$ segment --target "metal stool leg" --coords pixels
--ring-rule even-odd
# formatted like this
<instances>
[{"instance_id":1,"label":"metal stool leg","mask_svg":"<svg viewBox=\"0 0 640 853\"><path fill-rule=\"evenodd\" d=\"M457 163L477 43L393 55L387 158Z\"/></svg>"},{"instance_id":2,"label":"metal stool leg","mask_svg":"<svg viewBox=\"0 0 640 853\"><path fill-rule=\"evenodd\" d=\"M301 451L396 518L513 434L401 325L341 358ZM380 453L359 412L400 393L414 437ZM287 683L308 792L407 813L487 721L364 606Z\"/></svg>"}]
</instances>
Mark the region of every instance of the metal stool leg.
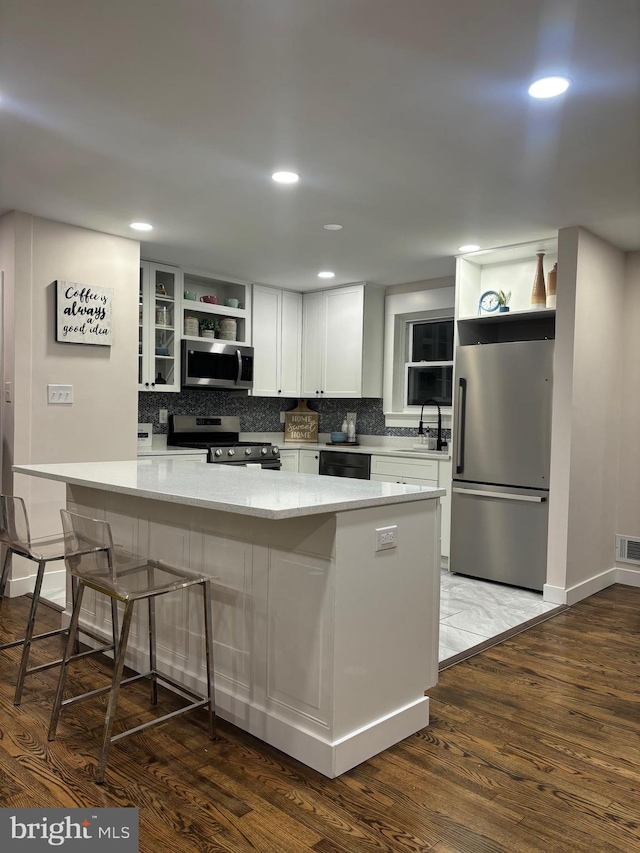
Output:
<instances>
[{"instance_id":1,"label":"metal stool leg","mask_svg":"<svg viewBox=\"0 0 640 853\"><path fill-rule=\"evenodd\" d=\"M78 625L83 596L85 587L83 582L80 580L78 588L65 649L61 663L57 689L52 712L48 734L48 740L54 740L60 715L69 661L72 655L78 629Z\"/></svg>"},{"instance_id":2,"label":"metal stool leg","mask_svg":"<svg viewBox=\"0 0 640 853\"><path fill-rule=\"evenodd\" d=\"M119 635L117 601L113 597L111 600L112 634L114 651L114 658L118 645Z\"/></svg>"},{"instance_id":3,"label":"metal stool leg","mask_svg":"<svg viewBox=\"0 0 640 853\"><path fill-rule=\"evenodd\" d=\"M111 735L123 671L128 638L133 612L133 601L127 601L125 605L119 645L116 653L111 691L110 691L105 723L104 737L96 779L96 784L103 784L111 742Z\"/></svg>"},{"instance_id":4,"label":"metal stool leg","mask_svg":"<svg viewBox=\"0 0 640 853\"><path fill-rule=\"evenodd\" d=\"M156 628L155 597L151 595L148 599L148 628L149 652L151 679L151 704L157 705L157 686L156 663ZM154 574L152 566L148 570L148 580L150 588L153 584Z\"/></svg>"},{"instance_id":5,"label":"metal stool leg","mask_svg":"<svg viewBox=\"0 0 640 853\"><path fill-rule=\"evenodd\" d=\"M23 645L23 649L14 698L14 705L20 705L30 653L36 618L40 597L46 563L46 560L39 560L38 566L33 594L27 626Z\"/></svg>"},{"instance_id":6,"label":"metal stool leg","mask_svg":"<svg viewBox=\"0 0 640 853\"><path fill-rule=\"evenodd\" d=\"M5 594L5 590L11 565L11 549L6 546L5 556L3 564L2 573L0 577L0 606Z\"/></svg>"},{"instance_id":7,"label":"metal stool leg","mask_svg":"<svg viewBox=\"0 0 640 853\"><path fill-rule=\"evenodd\" d=\"M212 741L215 736L215 701L214 678L213 638L212 627L212 602L210 581L206 580L202 585L204 609L205 643L206 665L209 721L209 736Z\"/></svg>"}]
</instances>

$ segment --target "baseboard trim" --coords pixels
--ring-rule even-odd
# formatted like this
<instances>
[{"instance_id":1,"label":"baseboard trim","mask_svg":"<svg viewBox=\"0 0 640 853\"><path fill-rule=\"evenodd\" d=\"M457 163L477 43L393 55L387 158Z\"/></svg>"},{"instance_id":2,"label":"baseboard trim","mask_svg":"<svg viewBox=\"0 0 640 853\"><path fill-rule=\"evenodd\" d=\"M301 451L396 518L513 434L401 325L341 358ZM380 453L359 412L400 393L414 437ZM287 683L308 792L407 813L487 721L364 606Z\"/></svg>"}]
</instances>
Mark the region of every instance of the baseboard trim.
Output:
<instances>
[{"instance_id":1,"label":"baseboard trim","mask_svg":"<svg viewBox=\"0 0 640 853\"><path fill-rule=\"evenodd\" d=\"M617 583L636 587L640 587L640 572L632 569L617 567L616 571L617 573Z\"/></svg>"},{"instance_id":2,"label":"baseboard trim","mask_svg":"<svg viewBox=\"0 0 640 853\"><path fill-rule=\"evenodd\" d=\"M640 586L640 573L631 569L614 567L583 581L571 587L563 588L545 584L543 590L543 600L550 603L572 605L617 583L632 586Z\"/></svg>"},{"instance_id":3,"label":"baseboard trim","mask_svg":"<svg viewBox=\"0 0 640 853\"><path fill-rule=\"evenodd\" d=\"M66 590L66 570L64 568L51 571L45 571L41 594L41 598L59 597L61 591ZM36 573L24 577L13 579L9 579L7 583L7 597L12 598L33 593Z\"/></svg>"}]
</instances>

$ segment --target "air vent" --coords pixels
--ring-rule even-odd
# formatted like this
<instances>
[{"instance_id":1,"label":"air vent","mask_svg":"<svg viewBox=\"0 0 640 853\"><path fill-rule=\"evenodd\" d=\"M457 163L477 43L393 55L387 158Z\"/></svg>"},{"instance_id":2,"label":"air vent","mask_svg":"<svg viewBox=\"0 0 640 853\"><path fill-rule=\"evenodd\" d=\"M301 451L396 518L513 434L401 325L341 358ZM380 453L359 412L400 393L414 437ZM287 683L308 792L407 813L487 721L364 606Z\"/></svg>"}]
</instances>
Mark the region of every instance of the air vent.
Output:
<instances>
[{"instance_id":1,"label":"air vent","mask_svg":"<svg viewBox=\"0 0 640 853\"><path fill-rule=\"evenodd\" d=\"M640 538L635 538L618 535L616 538L616 560L622 562L627 562L640 565Z\"/></svg>"}]
</instances>

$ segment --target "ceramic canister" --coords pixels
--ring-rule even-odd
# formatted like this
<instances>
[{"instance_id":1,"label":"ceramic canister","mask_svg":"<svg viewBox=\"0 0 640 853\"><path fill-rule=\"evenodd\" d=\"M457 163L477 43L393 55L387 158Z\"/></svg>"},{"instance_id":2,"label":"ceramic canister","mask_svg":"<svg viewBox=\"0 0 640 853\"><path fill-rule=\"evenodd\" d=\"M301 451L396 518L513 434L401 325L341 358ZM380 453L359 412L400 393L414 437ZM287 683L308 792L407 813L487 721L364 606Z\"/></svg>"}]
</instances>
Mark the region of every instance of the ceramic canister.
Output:
<instances>
[{"instance_id":1,"label":"ceramic canister","mask_svg":"<svg viewBox=\"0 0 640 853\"><path fill-rule=\"evenodd\" d=\"M222 318L220 322L220 329L219 338L222 340L237 340L237 320L230 318Z\"/></svg>"}]
</instances>

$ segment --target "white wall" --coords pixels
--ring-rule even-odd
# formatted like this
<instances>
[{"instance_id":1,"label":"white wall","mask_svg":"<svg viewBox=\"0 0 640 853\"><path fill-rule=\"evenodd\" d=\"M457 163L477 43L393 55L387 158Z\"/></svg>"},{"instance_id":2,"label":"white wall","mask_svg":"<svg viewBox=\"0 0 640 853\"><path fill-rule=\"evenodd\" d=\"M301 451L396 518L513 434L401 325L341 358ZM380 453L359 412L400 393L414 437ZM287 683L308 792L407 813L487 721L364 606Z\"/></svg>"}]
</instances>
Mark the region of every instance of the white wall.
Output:
<instances>
[{"instance_id":1,"label":"white wall","mask_svg":"<svg viewBox=\"0 0 640 853\"><path fill-rule=\"evenodd\" d=\"M624 317L621 332L624 350L621 397L621 411L618 444L619 450L618 497L615 532L640 538L640 335L637 331L640 327L640 251L627 254L626 268ZM625 563L618 563L627 570L640 572L640 567Z\"/></svg>"},{"instance_id":2,"label":"white wall","mask_svg":"<svg viewBox=\"0 0 640 853\"><path fill-rule=\"evenodd\" d=\"M4 489L11 481L10 464L129 459L136 457L139 242L15 212L3 217L0 233L7 237L9 263L12 236L14 264L5 281L5 334L8 347L15 340L12 352L5 355L4 380L13 383L13 403L4 405L3 424L8 442L13 428L13 440L4 457ZM55 339L55 282L59 279L114 289L113 325L114 341L111 347L58 343ZM60 529L59 509L65 502L64 485L21 476L14 478L14 493L26 498L34 537L48 534ZM50 405L47 401L47 384L70 384L75 388L73 405ZM32 567L23 562L14 568L13 580Z\"/></svg>"},{"instance_id":3,"label":"white wall","mask_svg":"<svg viewBox=\"0 0 640 853\"><path fill-rule=\"evenodd\" d=\"M623 349L623 320L625 313L625 254L584 229L570 227L559 232L558 281L550 497L550 516L547 585L566 590L592 582L614 565L614 536L616 524L617 481L617 441L622 383Z\"/></svg>"}]
</instances>

